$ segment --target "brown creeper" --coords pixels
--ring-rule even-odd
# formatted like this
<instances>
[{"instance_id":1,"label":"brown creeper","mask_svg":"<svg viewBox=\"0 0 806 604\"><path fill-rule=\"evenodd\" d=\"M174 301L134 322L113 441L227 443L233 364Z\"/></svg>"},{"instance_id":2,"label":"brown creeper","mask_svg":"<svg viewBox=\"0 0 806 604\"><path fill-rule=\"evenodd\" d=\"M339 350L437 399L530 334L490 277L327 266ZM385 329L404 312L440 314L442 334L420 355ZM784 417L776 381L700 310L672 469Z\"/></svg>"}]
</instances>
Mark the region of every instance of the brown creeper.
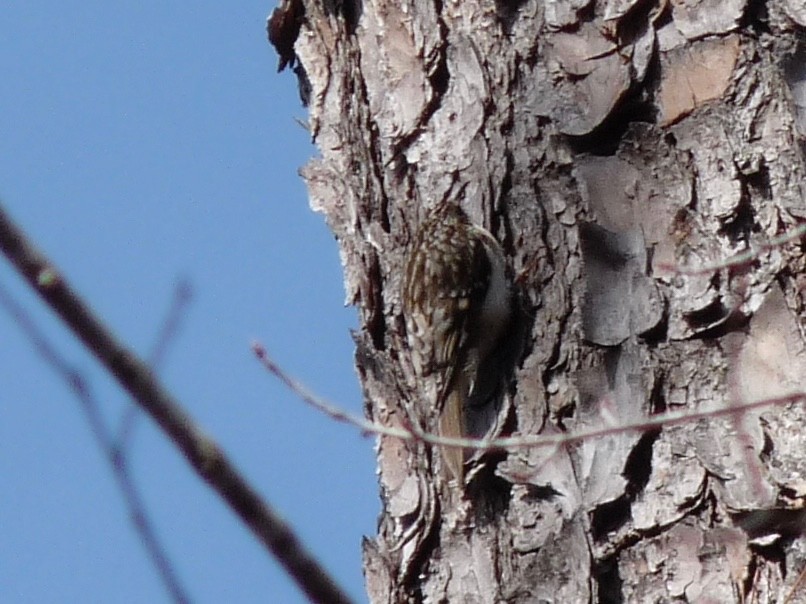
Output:
<instances>
[{"instance_id":1,"label":"brown creeper","mask_svg":"<svg viewBox=\"0 0 806 604\"><path fill-rule=\"evenodd\" d=\"M470 223L465 213L455 203L445 202L430 212L419 229L407 261L403 287L403 307L412 362L425 391L426 403L433 405L439 418L438 431L442 437L465 437L465 408L469 399L480 389L478 382L481 364L495 350L511 316L511 294L506 275L504 254L499 244L488 231ZM464 452L458 448L443 447L443 464L461 485L464 475Z\"/></svg>"}]
</instances>

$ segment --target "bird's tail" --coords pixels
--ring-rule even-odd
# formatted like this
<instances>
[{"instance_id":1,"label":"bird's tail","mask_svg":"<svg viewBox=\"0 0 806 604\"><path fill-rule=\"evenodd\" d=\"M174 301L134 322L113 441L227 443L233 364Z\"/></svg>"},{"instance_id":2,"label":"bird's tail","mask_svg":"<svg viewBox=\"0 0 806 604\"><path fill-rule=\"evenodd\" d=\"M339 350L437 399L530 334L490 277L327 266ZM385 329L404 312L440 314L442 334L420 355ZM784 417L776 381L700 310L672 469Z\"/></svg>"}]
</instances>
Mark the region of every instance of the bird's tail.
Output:
<instances>
[{"instance_id":1,"label":"bird's tail","mask_svg":"<svg viewBox=\"0 0 806 604\"><path fill-rule=\"evenodd\" d=\"M439 436L447 438L463 438L465 434L464 410L466 385L460 377L447 394L439 420ZM464 459L465 453L464 449L456 447L441 446L443 473L449 478L455 479L462 486L464 478Z\"/></svg>"}]
</instances>

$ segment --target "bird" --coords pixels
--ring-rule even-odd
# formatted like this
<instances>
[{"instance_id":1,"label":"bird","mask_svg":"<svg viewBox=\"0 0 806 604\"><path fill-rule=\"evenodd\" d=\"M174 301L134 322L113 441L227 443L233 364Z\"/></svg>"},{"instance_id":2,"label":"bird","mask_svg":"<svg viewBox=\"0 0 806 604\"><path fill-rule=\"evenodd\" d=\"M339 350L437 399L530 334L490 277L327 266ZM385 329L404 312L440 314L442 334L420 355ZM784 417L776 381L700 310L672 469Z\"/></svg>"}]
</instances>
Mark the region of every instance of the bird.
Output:
<instances>
[{"instance_id":1,"label":"bird","mask_svg":"<svg viewBox=\"0 0 806 604\"><path fill-rule=\"evenodd\" d=\"M489 379L488 375L481 376L480 369L487 358L495 352L512 316L512 296L503 248L489 231L472 223L456 201L446 200L428 211L415 235L405 263L402 291L402 306L411 361L419 381L420 393L436 414L438 435L442 437L457 438L466 436L465 409L473 394L492 392L488 385L478 383L480 379ZM447 476L462 484L464 480L464 452L461 448L442 446L442 468Z\"/></svg>"}]
</instances>

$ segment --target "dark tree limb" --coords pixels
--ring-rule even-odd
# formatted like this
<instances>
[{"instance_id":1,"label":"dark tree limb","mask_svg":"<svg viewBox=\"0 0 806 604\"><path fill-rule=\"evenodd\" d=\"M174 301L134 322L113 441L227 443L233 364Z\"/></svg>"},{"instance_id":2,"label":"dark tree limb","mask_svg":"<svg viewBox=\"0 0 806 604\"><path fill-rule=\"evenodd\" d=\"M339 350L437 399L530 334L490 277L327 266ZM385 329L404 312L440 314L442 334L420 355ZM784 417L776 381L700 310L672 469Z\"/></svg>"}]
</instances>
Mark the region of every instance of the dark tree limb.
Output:
<instances>
[{"instance_id":1,"label":"dark tree limb","mask_svg":"<svg viewBox=\"0 0 806 604\"><path fill-rule=\"evenodd\" d=\"M121 385L156 422L177 446L197 473L218 493L275 557L312 601L330 604L347 603L349 599L303 545L295 534L262 499L213 440L206 436L191 417L156 379L148 365L122 344L95 315L48 259L33 246L0 205L0 249L29 284L62 319Z\"/></svg>"},{"instance_id":2,"label":"dark tree limb","mask_svg":"<svg viewBox=\"0 0 806 604\"><path fill-rule=\"evenodd\" d=\"M103 419L99 403L91 392L88 382L81 373L72 367L63 356L59 354L25 311L4 288L0 285L0 306L5 309L17 325L28 338L44 361L62 378L78 400L87 420L95 440L111 467L133 525L151 561L158 573L174 604L188 604L191 600L184 589L152 522L147 513L145 503L134 482L125 450L116 443Z\"/></svg>"}]
</instances>

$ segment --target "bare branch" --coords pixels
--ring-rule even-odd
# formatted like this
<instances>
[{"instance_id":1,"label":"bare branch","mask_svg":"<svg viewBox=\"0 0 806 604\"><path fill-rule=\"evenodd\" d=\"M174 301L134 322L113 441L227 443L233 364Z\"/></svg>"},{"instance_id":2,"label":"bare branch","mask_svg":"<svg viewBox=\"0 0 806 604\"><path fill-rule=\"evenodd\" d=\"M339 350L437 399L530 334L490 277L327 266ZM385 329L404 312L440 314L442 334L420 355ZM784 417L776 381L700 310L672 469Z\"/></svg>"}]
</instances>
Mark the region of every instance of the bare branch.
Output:
<instances>
[{"instance_id":1,"label":"bare branch","mask_svg":"<svg viewBox=\"0 0 806 604\"><path fill-rule=\"evenodd\" d=\"M354 426L366 433L381 434L398 437L404 439L411 439L413 436L410 431L383 426L366 420L331 404L312 392L300 382L292 377L283 370L269 356L264 346L255 340L252 344L252 350L267 370L275 376L288 388L304 402L327 415L337 421Z\"/></svg>"},{"instance_id":2,"label":"bare branch","mask_svg":"<svg viewBox=\"0 0 806 604\"><path fill-rule=\"evenodd\" d=\"M173 299L165 320L160 330L155 344L148 358L149 365L154 373L158 375L166 357L169 346L178 334L181 321L192 296L192 289L189 282L185 280L180 280L175 289ZM120 423L117 441L117 447L123 452L131 441L133 433L140 410L135 404L129 404L125 411Z\"/></svg>"},{"instance_id":3,"label":"bare branch","mask_svg":"<svg viewBox=\"0 0 806 604\"><path fill-rule=\"evenodd\" d=\"M806 577L806 568L803 568L799 574L794 584L788 592L785 597L783 604L788 604L792 601L801 585Z\"/></svg>"},{"instance_id":4,"label":"bare branch","mask_svg":"<svg viewBox=\"0 0 806 604\"><path fill-rule=\"evenodd\" d=\"M146 512L146 507L134 483L129 468L127 458L115 444L103 420L100 408L83 375L69 364L53 347L31 318L4 288L0 285L0 303L32 343L38 353L62 378L78 399L85 414L95 440L112 468L114 477L121 491L131 519L153 564L157 570L173 601L179 604L184 604L190 602Z\"/></svg>"},{"instance_id":5,"label":"bare branch","mask_svg":"<svg viewBox=\"0 0 806 604\"><path fill-rule=\"evenodd\" d=\"M685 267L668 263L659 263L659 267L663 270L678 274L692 276L706 274L718 270L746 264L758 257L761 253L784 245L792 241L802 238L806 233L806 224L802 224L791 231L771 239L767 242L725 259L692 267Z\"/></svg>"},{"instance_id":6,"label":"bare branch","mask_svg":"<svg viewBox=\"0 0 806 604\"><path fill-rule=\"evenodd\" d=\"M434 445L488 451L493 451L528 448L560 447L591 439L631 432L646 432L669 426L724 416L736 416L754 409L806 401L806 393L796 392L785 396L750 402L743 402L709 409L693 411L667 412L624 424L612 425L568 434L548 435L528 435L490 439L448 438L425 432L416 424L409 424L407 429L391 427L369 421L351 414L322 399L285 372L269 357L264 347L255 341L252 346L254 352L266 369L274 375L303 401L336 420L359 428L362 432L394 437L404 440L418 440Z\"/></svg>"},{"instance_id":7,"label":"bare branch","mask_svg":"<svg viewBox=\"0 0 806 604\"><path fill-rule=\"evenodd\" d=\"M130 350L123 345L95 315L48 259L32 246L23 233L10 219L0 206L0 249L32 287L72 330L75 334L173 441L199 475L216 491L275 557L312 601L332 604L351 601L303 545L293 531L261 498L212 439L205 435L192 418L154 377L148 366Z\"/></svg>"},{"instance_id":8,"label":"bare branch","mask_svg":"<svg viewBox=\"0 0 806 604\"><path fill-rule=\"evenodd\" d=\"M177 336L189 304L193 296L192 286L189 281L182 279L176 284L171 305L154 346L148 356L149 364L154 371L159 373L165 359L169 347Z\"/></svg>"}]
</instances>

